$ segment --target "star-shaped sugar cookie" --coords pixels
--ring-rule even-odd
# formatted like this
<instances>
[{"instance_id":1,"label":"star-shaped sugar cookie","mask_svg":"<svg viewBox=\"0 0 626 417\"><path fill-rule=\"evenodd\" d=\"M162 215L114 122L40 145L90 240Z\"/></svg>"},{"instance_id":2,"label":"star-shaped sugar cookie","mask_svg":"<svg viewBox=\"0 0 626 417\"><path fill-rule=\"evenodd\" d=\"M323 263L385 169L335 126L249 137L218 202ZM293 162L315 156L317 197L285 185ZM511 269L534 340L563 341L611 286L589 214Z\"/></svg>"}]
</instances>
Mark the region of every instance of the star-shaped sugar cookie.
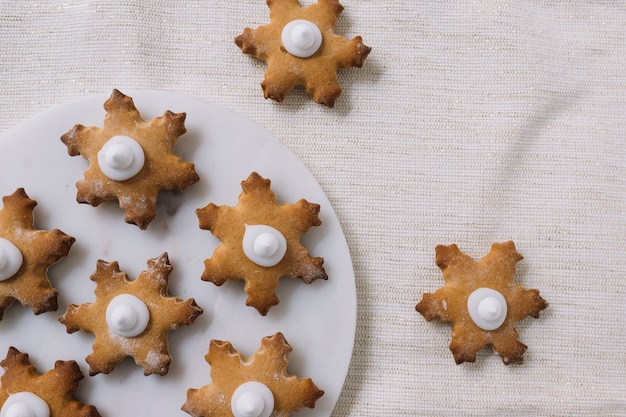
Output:
<instances>
[{"instance_id":1,"label":"star-shaped sugar cookie","mask_svg":"<svg viewBox=\"0 0 626 417\"><path fill-rule=\"evenodd\" d=\"M68 255L71 247L75 241L74 237L68 235L57 229L50 231L39 230L34 227L34 209L37 204L35 200L30 199L23 188L19 188L11 195L3 197L3 207L0 211L0 320L6 308L16 300L22 304L31 308L35 314L57 310L57 291L52 287L47 275L48 268L62 258Z\"/></svg>"},{"instance_id":2,"label":"star-shaped sugar cookie","mask_svg":"<svg viewBox=\"0 0 626 417\"><path fill-rule=\"evenodd\" d=\"M274 417L286 417L304 407L314 408L316 400L324 394L313 382L310 378L299 378L287 372L288 356L292 349L280 332L262 339L261 346L252 357L246 357L233 348L229 341L211 340L209 350L205 358L210 366L211 383L198 389L188 389L187 400L181 408L193 417L213 416L218 417L233 417L233 408L241 407L247 410L252 405L241 399L246 395L259 398L264 391L269 391L269 399L264 398L264 407L260 407L263 413L247 415L270 415ZM238 399L243 401L238 405Z\"/></svg>"},{"instance_id":3,"label":"star-shaped sugar cookie","mask_svg":"<svg viewBox=\"0 0 626 417\"><path fill-rule=\"evenodd\" d=\"M315 4L305 7L301 7L298 0L266 0L270 11L270 24L255 29L247 28L234 41L245 54L250 54L267 63L267 69L261 85L265 97L281 102L289 91L298 86L303 87L307 93L313 96L314 101L332 107L342 91L337 81L337 70L343 68L360 67L372 49L363 44L361 36L357 36L350 40L335 33L338 18L344 7L336 0L320 0Z\"/></svg>"},{"instance_id":4,"label":"star-shaped sugar cookie","mask_svg":"<svg viewBox=\"0 0 626 417\"><path fill-rule=\"evenodd\" d=\"M436 263L442 271L445 285L434 293L426 293L415 309L428 321L435 319L452 323L452 337L450 348L457 364L475 361L477 352L489 344L501 358L504 364L521 362L527 346L520 342L514 324L528 316L538 318L540 311L547 307L547 303L539 295L539 291L535 289L527 290L514 281L517 262L523 258L516 250L513 242L509 241L504 243L494 243L489 253L478 261L461 252L456 245L436 246Z\"/></svg>"},{"instance_id":5,"label":"star-shaped sugar cookie","mask_svg":"<svg viewBox=\"0 0 626 417\"><path fill-rule=\"evenodd\" d=\"M146 229L149 223L155 218L157 198L160 190L183 190L199 181L199 177L194 168L194 163L184 161L172 151L180 136L187 132L184 125L186 114L167 111L161 116L148 121L143 120L132 99L115 89L111 96L104 104L106 112L103 127L76 125L61 137L62 142L67 146L69 155L74 156L80 155L89 160L89 166L84 173L84 178L77 182L77 202L97 206L103 202L117 200L120 206L125 212L125 222L137 225L141 229Z\"/></svg>"},{"instance_id":6,"label":"star-shaped sugar cookie","mask_svg":"<svg viewBox=\"0 0 626 417\"><path fill-rule=\"evenodd\" d=\"M79 381L84 377L75 361L56 361L53 369L49 370L43 374L39 374L34 366L30 364L29 355L18 351L15 347L10 347L5 359L0 362L4 372L0 380L0 406L4 416L39 416L35 411L42 408L49 411L49 417L101 417L94 406L84 404L73 398L73 393L78 387Z\"/></svg>"},{"instance_id":7,"label":"star-shaped sugar cookie","mask_svg":"<svg viewBox=\"0 0 626 417\"><path fill-rule=\"evenodd\" d=\"M136 280L129 280L128 276L120 270L117 262L98 261L96 270L90 278L96 283L96 302L77 305L71 303L66 313L59 319L66 327L69 334L81 330L95 334L94 351L85 359L90 366L89 374L110 373L116 365L126 357L131 356L139 366L143 367L145 375L155 374L164 375L168 372L171 359L168 348L167 333L184 325L190 325L203 311L196 304L194 299L183 300L168 295L169 274L173 270L166 252L159 257L148 261L148 268L139 274Z\"/></svg>"},{"instance_id":8,"label":"star-shaped sugar cookie","mask_svg":"<svg viewBox=\"0 0 626 417\"><path fill-rule=\"evenodd\" d=\"M205 260L205 269L201 278L220 286L228 280L245 280L245 290L248 295L246 305L255 307L262 315L266 315L271 307L278 304L279 300L275 293L281 277L299 278L308 284L317 279L328 279L323 266L323 258L312 257L300 241L301 236L313 226L319 226L321 222L318 216L320 205L302 199L293 204L279 204L270 188L271 181L254 172L241 184L242 190L236 207L220 206L210 203L203 208L197 210L200 228L211 231L221 242L215 250L211 258Z\"/></svg>"}]
</instances>

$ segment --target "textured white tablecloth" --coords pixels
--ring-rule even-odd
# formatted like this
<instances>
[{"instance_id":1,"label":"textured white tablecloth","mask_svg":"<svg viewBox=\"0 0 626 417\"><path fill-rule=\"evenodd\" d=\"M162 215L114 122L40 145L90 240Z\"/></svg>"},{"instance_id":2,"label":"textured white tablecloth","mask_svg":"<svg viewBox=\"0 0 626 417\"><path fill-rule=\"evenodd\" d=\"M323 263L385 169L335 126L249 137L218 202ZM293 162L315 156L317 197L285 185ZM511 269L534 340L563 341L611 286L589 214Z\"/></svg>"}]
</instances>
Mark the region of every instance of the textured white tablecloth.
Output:
<instances>
[{"instance_id":1,"label":"textured white tablecloth","mask_svg":"<svg viewBox=\"0 0 626 417\"><path fill-rule=\"evenodd\" d=\"M259 86L266 64L241 53L232 40L245 28L268 23L268 10L264 0L168 1L6 1L0 1L0 134L53 105L116 89L158 89L190 94L224 105L258 122L294 151L317 178L337 212L353 256L358 296L358 316L354 355L334 416L472 415L483 416L626 416L626 3L622 1L521 1L347 0L336 31L349 37L360 35L373 50L362 69L342 70L339 79L344 91L333 110L314 103L301 89L290 94L282 105L264 100ZM423 292L432 292L444 283L434 260L435 245L455 243L470 256L481 258L493 242L513 240L524 259L518 263L517 280L527 288L537 288L550 304L537 321L531 317L517 324L521 340L529 346L523 365L504 366L489 348L473 364L455 365L449 349L450 326L426 321L413 309Z\"/></svg>"}]
</instances>

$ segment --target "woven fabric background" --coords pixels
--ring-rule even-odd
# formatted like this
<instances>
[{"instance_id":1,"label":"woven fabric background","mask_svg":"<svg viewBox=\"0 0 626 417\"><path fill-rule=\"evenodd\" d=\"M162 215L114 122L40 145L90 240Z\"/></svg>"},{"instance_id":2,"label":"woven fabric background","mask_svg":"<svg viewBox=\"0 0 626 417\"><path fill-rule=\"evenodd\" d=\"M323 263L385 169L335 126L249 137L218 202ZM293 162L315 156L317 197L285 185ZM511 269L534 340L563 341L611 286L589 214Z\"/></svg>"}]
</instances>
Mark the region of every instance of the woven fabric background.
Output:
<instances>
[{"instance_id":1,"label":"woven fabric background","mask_svg":"<svg viewBox=\"0 0 626 417\"><path fill-rule=\"evenodd\" d=\"M334 416L626 416L626 4L622 1L486 0L482 1L346 0L336 32L348 37L360 35L373 50L362 69L341 70L339 80L344 92L332 110L316 104L301 90L293 91L282 104L264 100L259 86L266 64L241 53L232 40L245 28L268 23L268 8L263 0L182 0L18 1L4 0L0 2L0 134L49 107L113 89L156 89L185 93L221 104L255 120L296 153L319 181L339 217L353 256L358 298L358 316L353 360ZM450 325L426 321L414 309L423 292L432 292L444 284L434 260L435 245L455 243L476 260L487 253L492 243L513 240L524 259L518 263L517 280L527 288L538 288L550 305L538 319L529 318L517 324L521 341L529 346L522 365L505 366L489 348L481 352L474 364L455 365L449 349Z\"/></svg>"}]
</instances>

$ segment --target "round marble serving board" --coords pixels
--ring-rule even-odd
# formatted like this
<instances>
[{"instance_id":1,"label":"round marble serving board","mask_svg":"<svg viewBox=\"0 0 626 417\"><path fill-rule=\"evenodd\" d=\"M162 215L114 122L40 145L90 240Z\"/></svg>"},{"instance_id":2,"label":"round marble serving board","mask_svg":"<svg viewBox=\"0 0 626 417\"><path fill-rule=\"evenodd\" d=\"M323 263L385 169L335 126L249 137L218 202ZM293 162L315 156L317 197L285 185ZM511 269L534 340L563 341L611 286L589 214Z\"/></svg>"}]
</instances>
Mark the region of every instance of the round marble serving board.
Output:
<instances>
[{"instance_id":1,"label":"round marble serving board","mask_svg":"<svg viewBox=\"0 0 626 417\"><path fill-rule=\"evenodd\" d=\"M299 159L267 131L245 117L219 105L186 95L159 91L122 91L132 97L143 118L147 120L161 115L167 110L187 113L185 134L181 136L174 150L185 160L193 162L201 180L183 192L162 192L159 196L156 219L143 231L122 221L124 214L115 201L95 207L76 203L76 184L89 163L81 157L70 157L59 137L74 125L101 126L105 115L103 104L109 94L91 96L38 114L0 137L0 196L7 196L21 186L38 204L35 209L35 227L44 230L59 229L77 238L69 255L50 268L48 274L53 287L59 290L59 310L35 316L30 309L15 303L7 309L0 324L0 359L11 345L28 354L40 373L53 368L55 360L76 360L85 376L73 395L82 402L95 405L103 417L124 415L162 417L188 415L179 409L185 401L187 388L198 388L211 382L209 365L204 360L211 339L228 340L244 355L253 355L262 338L281 331L294 349L289 358L288 373L311 378L325 392L313 409L303 408L298 416L330 416L340 394L350 362L356 325L356 292L351 257L337 217L319 184ZM253 170L272 181L272 188L279 202L294 202L302 198L320 204L322 225L304 233L302 241L313 256L323 257L328 280L305 284L301 281L282 278L277 294L281 301L264 318L253 307L246 307L242 281L228 282L220 287L200 280L204 259L210 257L219 242L210 232L199 228L195 210L211 202L220 205L236 205L242 182ZM90 354L94 336L81 331L69 335L58 319L70 304L93 302L95 285L89 278L95 269L97 260L118 261L121 269L133 279L145 268L148 259L157 257L166 251L174 269L170 276L169 294L183 299L194 298L204 312L194 323L169 333L170 352L173 358L168 374L144 376L143 369L128 358L107 375L87 376L88 367L84 358Z\"/></svg>"}]
</instances>

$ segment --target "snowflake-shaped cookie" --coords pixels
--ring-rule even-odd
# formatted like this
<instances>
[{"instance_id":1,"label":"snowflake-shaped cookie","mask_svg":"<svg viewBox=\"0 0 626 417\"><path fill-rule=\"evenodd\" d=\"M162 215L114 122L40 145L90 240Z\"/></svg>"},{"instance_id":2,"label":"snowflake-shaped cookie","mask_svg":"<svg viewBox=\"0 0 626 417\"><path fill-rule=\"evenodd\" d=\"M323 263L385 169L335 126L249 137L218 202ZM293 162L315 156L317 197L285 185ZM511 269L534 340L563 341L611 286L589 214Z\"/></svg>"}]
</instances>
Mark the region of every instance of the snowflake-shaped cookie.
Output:
<instances>
[{"instance_id":1,"label":"snowflake-shaped cookie","mask_svg":"<svg viewBox=\"0 0 626 417\"><path fill-rule=\"evenodd\" d=\"M312 257L300 241L300 236L313 226L319 226L321 222L318 216L320 206L302 199L293 204L278 204L274 194L270 189L270 181L253 172L242 184L242 189L237 206L232 207L210 203L205 207L197 210L200 228L211 231L221 242L215 250L211 258L205 260L205 269L201 279L219 286L230 280L245 280L245 290L248 295L246 305L255 307L262 315L266 315L270 308L279 302L275 293L281 277L299 278L308 284L317 279L328 279L323 267L323 258Z\"/></svg>"},{"instance_id":2,"label":"snowflake-shaped cookie","mask_svg":"<svg viewBox=\"0 0 626 417\"><path fill-rule=\"evenodd\" d=\"M88 127L78 124L60 138L66 146L71 156L81 155L90 162L84 174L84 178L77 183L77 202L96 206L105 201L118 200L120 206L125 212L125 221L145 230L154 217L158 194L162 190L183 190L200 180L191 162L185 162L172 151L180 136L187 131L184 125L186 114L167 111L161 116L148 121L143 120L131 98L115 89L111 96L104 104L106 112L103 127Z\"/></svg>"},{"instance_id":3,"label":"snowflake-shaped cookie","mask_svg":"<svg viewBox=\"0 0 626 417\"><path fill-rule=\"evenodd\" d=\"M75 241L74 237L68 235L57 229L50 231L39 230L34 228L34 209L37 204L35 200L30 199L23 188L19 188L12 195L3 197L3 207L0 211L0 320L6 308L16 300L22 304L31 308L35 314L57 310L57 291L51 287L47 274L48 268L62 258L68 255L70 249Z\"/></svg>"},{"instance_id":4,"label":"snowflake-shaped cookie","mask_svg":"<svg viewBox=\"0 0 626 417\"><path fill-rule=\"evenodd\" d=\"M363 44L360 35L349 41L344 37L335 33L337 20L344 7L336 0L320 0L315 4L302 8L297 0L266 0L270 11L270 23L257 29L245 28L242 34L236 37L235 42L245 54L253 55L267 63L265 78L261 84L265 98L270 98L279 102L283 101L285 95L295 87L302 86L317 102L332 108L342 89L337 82L337 69L353 67L361 67L371 48Z\"/></svg>"},{"instance_id":5,"label":"snowflake-shaped cookie","mask_svg":"<svg viewBox=\"0 0 626 417\"><path fill-rule=\"evenodd\" d=\"M263 397L264 403L260 413L251 413L247 415L263 415L275 417L285 417L305 406L314 409L315 401L324 394L313 382L310 378L299 378L287 373L288 356L292 349L280 332L262 339L261 346L252 357L246 357L233 348L230 342L214 340L210 341L210 348L205 358L211 367L210 372L212 383L197 389L188 389L187 400L181 408L194 417L212 416L217 417L232 417L237 409L250 410L258 401L259 397ZM264 391L270 392L269 399L263 396ZM239 415L245 415L242 411Z\"/></svg>"},{"instance_id":6,"label":"snowflake-shaped cookie","mask_svg":"<svg viewBox=\"0 0 626 417\"><path fill-rule=\"evenodd\" d=\"M478 261L461 252L456 245L436 246L436 263L442 271L445 285L434 293L426 293L415 309L428 321L438 319L444 322L452 322L452 337L450 348L457 364L476 361L476 353L489 344L501 358L504 364L520 362L527 347L519 341L514 324L528 316L538 318L540 311L547 307L547 303L539 295L539 291L535 289L527 290L514 281L517 262L523 258L516 250L513 241L502 243L494 243L489 253Z\"/></svg>"},{"instance_id":7,"label":"snowflake-shaped cookie","mask_svg":"<svg viewBox=\"0 0 626 417\"><path fill-rule=\"evenodd\" d=\"M117 262L98 261L96 270L90 278L96 283L96 302L77 305L71 303L66 313L59 319L66 327L69 334L81 330L95 334L94 351L85 359L90 366L89 374L110 373L118 362L129 356L133 357L137 365L143 366L145 376L152 374L165 375L168 371L171 358L168 349L167 333L184 325L190 325L202 312L193 299L183 300L168 295L167 290L169 281L168 277L172 269L166 252L159 257L148 261L148 269L140 273L136 280L131 281L125 273L120 270Z\"/></svg>"},{"instance_id":8,"label":"snowflake-shaped cookie","mask_svg":"<svg viewBox=\"0 0 626 417\"><path fill-rule=\"evenodd\" d=\"M50 417L99 417L100 415L93 405L85 405L73 398L72 394L78 387L78 383L84 377L75 361L56 361L53 369L49 370L43 374L39 374L34 366L30 364L28 354L22 353L13 347L10 347L5 359L0 362L4 372L1 378L0 395L0 406L4 415L18 416L41 415L32 412L41 408L49 410Z\"/></svg>"}]
</instances>

